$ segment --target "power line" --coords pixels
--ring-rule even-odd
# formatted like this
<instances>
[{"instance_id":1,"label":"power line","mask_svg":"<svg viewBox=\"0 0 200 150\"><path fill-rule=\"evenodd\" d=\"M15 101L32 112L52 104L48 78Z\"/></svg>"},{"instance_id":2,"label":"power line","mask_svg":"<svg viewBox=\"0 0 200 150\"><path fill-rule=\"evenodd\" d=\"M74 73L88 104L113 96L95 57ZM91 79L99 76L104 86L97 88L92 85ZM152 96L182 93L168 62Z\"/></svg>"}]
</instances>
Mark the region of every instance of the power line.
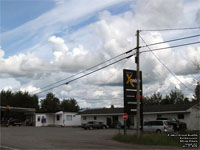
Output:
<instances>
[{"instance_id":1,"label":"power line","mask_svg":"<svg viewBox=\"0 0 200 150\"><path fill-rule=\"evenodd\" d=\"M124 62L125 63L120 66L122 67L118 67L117 70L115 70L110 76L110 77L114 77L112 76L116 74L115 73L119 71L120 68L123 68L129 59L128 59ZM104 84L107 84L111 79L112 78L107 78L109 79L105 81ZM95 91L101 88L99 87L94 90L93 88L94 92ZM94 99L92 100L102 101L104 100ZM114 100L114 98L111 98L111 100ZM96 101L92 101L92 103L94 102ZM91 102L86 101L89 103ZM115 99L116 99L116 98L115 97ZM118 97L118 99L119 99L119 98Z\"/></svg>"},{"instance_id":2,"label":"power line","mask_svg":"<svg viewBox=\"0 0 200 150\"><path fill-rule=\"evenodd\" d=\"M196 34L198 35L189 36L181 38L173 39L174 40L169 40L161 42L154 43L143 46L141 46L141 48L149 46L158 45L160 44L172 42L182 40L190 38L192 38L200 36L200 34Z\"/></svg>"},{"instance_id":3,"label":"power line","mask_svg":"<svg viewBox=\"0 0 200 150\"><path fill-rule=\"evenodd\" d=\"M139 30L142 31L168 31L172 30L170 31L179 30L193 30L200 29L200 27L191 27L187 28L169 28L161 29L157 29L143 30Z\"/></svg>"},{"instance_id":4,"label":"power line","mask_svg":"<svg viewBox=\"0 0 200 150\"><path fill-rule=\"evenodd\" d=\"M192 43L187 43L173 46L165 47L161 48L153 49L150 51L158 51L171 48L181 47L189 45L199 44L200 42L194 42ZM144 50L146 51L141 51L140 53L150 52L148 51L150 50ZM148 45L145 46L148 47Z\"/></svg>"},{"instance_id":5,"label":"power line","mask_svg":"<svg viewBox=\"0 0 200 150\"><path fill-rule=\"evenodd\" d=\"M171 71L160 59L153 51L154 50L151 50L149 46L147 46L147 44L141 36L140 37L142 40L146 45L151 53L152 53L157 59L168 71L170 73L183 85L190 90L193 91L193 90L183 83L176 75L176 74Z\"/></svg>"},{"instance_id":6,"label":"power line","mask_svg":"<svg viewBox=\"0 0 200 150\"><path fill-rule=\"evenodd\" d=\"M137 48L135 48L130 50L129 50L114 57L103 62L89 68L85 70L78 72L80 73L75 74L63 79L48 85L43 87L38 90L36 90L30 93L34 93L37 92L41 90L57 84L61 82L69 79L79 75L80 74L86 72L99 66L106 63L107 62L111 61L112 60L125 54L127 54L131 52ZM200 36L200 35L192 35L194 36L190 36L177 39L170 40L162 42L157 43L153 43L146 46L142 46L141 48L143 48L149 46L160 44L174 41L181 40L185 39L192 38L199 36ZM170 48L176 47L178 46L174 46L172 47L167 47ZM166 49L165 47L164 49ZM155 50L157 50L156 48Z\"/></svg>"},{"instance_id":7,"label":"power line","mask_svg":"<svg viewBox=\"0 0 200 150\"><path fill-rule=\"evenodd\" d=\"M96 65L89 68L85 70L78 72L80 73L75 74L63 79L48 85L43 87L38 90L36 90L30 93L34 93L40 91L42 89L44 89L56 84L57 84L63 81L67 80L80 74L88 71L97 67L110 61L125 54L127 54L131 52L137 48L133 48L135 49L131 49L114 57L112 57L112 58L105 61Z\"/></svg>"},{"instance_id":8,"label":"power line","mask_svg":"<svg viewBox=\"0 0 200 150\"><path fill-rule=\"evenodd\" d=\"M67 84L74 81L87 75L91 74L91 72L81 76L69 81L70 82L63 83L56 86L54 86L51 88L41 91L41 90L42 89L43 89L47 88L51 86L59 83L66 80L79 75L80 74L88 71L108 62L112 60L125 54L127 54L131 52L137 48L132 48L134 49L129 50L114 57L105 61L94 66L80 72L74 75L72 75L68 77L51 84L50 84L46 86L41 88L40 90L36 90L31 93L34 93L38 94L44 91L47 91L55 88L65 84L67 83ZM156 49L151 50L153 51L155 51L162 50L172 48L184 46L189 45L196 44L200 43L200 42L192 42L194 43L189 43L178 45L167 47L160 48ZM177 39L165 41L163 43L179 40L188 39L186 38L191 38L195 37L200 36L200 35L193 35L195 36L190 36ZM154 45L161 44L161 42L157 43L155 43L144 46L142 48ZM123 58L123 59L132 57L134 55L130 55L127 57ZM147 52L149 51L141 51L143 52L139 52L142 53ZM37 93L37 91L40 91L40 92ZM102 69L100 68L101 69L96 69L98 70ZM113 64L116 62L112 63ZM94 70L93 72L95 72Z\"/></svg>"},{"instance_id":9,"label":"power line","mask_svg":"<svg viewBox=\"0 0 200 150\"><path fill-rule=\"evenodd\" d=\"M120 59L107 65L97 69L88 73L76 78L69 81L65 83L60 84L58 85L45 90L39 91L41 92L33 93L35 94L39 94L49 90L53 89L62 85L68 84L72 82L82 78L96 72L110 66L121 61L125 59L128 59L134 55L136 54L132 54L128 56Z\"/></svg>"},{"instance_id":10,"label":"power line","mask_svg":"<svg viewBox=\"0 0 200 150\"><path fill-rule=\"evenodd\" d=\"M64 84L69 84L69 83L79 79L86 76L98 71L103 69L116 63L121 61L125 59L127 59L133 56L134 55L136 54L131 54L133 55L130 55L126 57L116 61L112 63L102 67L98 69L86 74L74 79L67 82Z\"/></svg>"}]
</instances>

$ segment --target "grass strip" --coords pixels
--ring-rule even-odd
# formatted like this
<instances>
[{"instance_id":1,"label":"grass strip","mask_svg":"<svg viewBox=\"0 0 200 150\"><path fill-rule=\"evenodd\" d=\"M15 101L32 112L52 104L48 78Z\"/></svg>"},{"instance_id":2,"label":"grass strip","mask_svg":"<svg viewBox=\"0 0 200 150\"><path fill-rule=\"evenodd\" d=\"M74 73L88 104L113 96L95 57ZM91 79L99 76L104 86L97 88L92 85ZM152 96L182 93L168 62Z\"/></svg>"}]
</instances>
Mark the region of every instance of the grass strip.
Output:
<instances>
[{"instance_id":1,"label":"grass strip","mask_svg":"<svg viewBox=\"0 0 200 150\"><path fill-rule=\"evenodd\" d=\"M179 137L170 137L166 134L156 134L152 133L150 134L142 133L139 139L138 140L137 135L128 135L118 134L113 137L113 139L120 142L136 144L147 145L156 145L163 146L161 145L166 146L181 146L182 144L180 142Z\"/></svg>"}]
</instances>

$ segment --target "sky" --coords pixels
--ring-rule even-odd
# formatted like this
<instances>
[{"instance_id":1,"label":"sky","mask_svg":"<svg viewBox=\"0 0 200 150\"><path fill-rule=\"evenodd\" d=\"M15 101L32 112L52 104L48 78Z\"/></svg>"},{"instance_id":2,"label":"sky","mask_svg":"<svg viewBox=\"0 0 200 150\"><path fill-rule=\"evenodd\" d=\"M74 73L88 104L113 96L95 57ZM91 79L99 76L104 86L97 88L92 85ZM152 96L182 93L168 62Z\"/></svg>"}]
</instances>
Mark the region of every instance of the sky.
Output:
<instances>
[{"instance_id":1,"label":"sky","mask_svg":"<svg viewBox=\"0 0 200 150\"><path fill-rule=\"evenodd\" d=\"M149 30L154 29L200 27L200 5L199 0L138 0L134 1L128 0L45 0L0 0L0 90L27 91L31 94L37 93L44 87L50 84L54 83L107 60L136 47L136 30ZM143 95L148 96L159 91L164 96L176 88L182 91L186 97L192 98L197 81L200 80L200 73L192 62L200 63L200 44L196 44L177 48L173 48L153 52L155 53L148 52L140 54L140 68L142 72L143 79ZM123 69L136 69L135 58L131 57L95 73L65 85L59 86L53 89L37 94L40 99L45 97L48 92L52 92L61 99L75 98L81 108L90 108L109 107L112 105L119 107L123 107L123 88L122 77ZM147 44L153 43L200 34L200 29L194 30L149 31L141 31L140 35ZM200 41L199 36L194 38L152 46L151 49L172 46L187 43ZM146 44L140 38L140 44L144 46ZM141 50L149 50L146 48L141 48ZM64 80L61 84L69 80ZM168 70L163 66L167 66Z\"/></svg>"}]
</instances>

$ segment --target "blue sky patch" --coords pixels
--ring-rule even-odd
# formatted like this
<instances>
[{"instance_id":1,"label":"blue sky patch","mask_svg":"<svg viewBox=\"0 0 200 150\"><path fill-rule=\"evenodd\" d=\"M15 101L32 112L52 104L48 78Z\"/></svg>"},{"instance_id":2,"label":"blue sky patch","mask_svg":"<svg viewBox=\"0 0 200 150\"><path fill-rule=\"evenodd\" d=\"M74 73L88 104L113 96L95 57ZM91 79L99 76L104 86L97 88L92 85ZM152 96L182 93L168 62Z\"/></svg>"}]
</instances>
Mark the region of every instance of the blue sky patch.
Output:
<instances>
[{"instance_id":1,"label":"blue sky patch","mask_svg":"<svg viewBox=\"0 0 200 150\"><path fill-rule=\"evenodd\" d=\"M42 14L50 10L55 6L54 2L50 0L51 1L42 0L44 1L34 0L1 0L0 2L1 18L1 22L0 26L1 32L6 32L15 28L23 24L36 18Z\"/></svg>"}]
</instances>

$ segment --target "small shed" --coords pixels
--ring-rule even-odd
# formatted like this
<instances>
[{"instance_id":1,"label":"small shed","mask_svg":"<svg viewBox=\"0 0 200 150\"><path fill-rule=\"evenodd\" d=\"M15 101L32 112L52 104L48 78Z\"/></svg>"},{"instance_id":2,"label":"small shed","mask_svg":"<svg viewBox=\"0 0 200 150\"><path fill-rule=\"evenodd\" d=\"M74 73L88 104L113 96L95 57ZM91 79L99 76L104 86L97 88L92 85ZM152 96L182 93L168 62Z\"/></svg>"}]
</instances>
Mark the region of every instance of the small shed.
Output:
<instances>
[{"instance_id":1,"label":"small shed","mask_svg":"<svg viewBox=\"0 0 200 150\"><path fill-rule=\"evenodd\" d=\"M35 124L36 127L43 126L80 126L81 124L81 117L78 113L74 112L68 112L58 111L60 112L52 113L36 113L35 118L36 121Z\"/></svg>"}]
</instances>

